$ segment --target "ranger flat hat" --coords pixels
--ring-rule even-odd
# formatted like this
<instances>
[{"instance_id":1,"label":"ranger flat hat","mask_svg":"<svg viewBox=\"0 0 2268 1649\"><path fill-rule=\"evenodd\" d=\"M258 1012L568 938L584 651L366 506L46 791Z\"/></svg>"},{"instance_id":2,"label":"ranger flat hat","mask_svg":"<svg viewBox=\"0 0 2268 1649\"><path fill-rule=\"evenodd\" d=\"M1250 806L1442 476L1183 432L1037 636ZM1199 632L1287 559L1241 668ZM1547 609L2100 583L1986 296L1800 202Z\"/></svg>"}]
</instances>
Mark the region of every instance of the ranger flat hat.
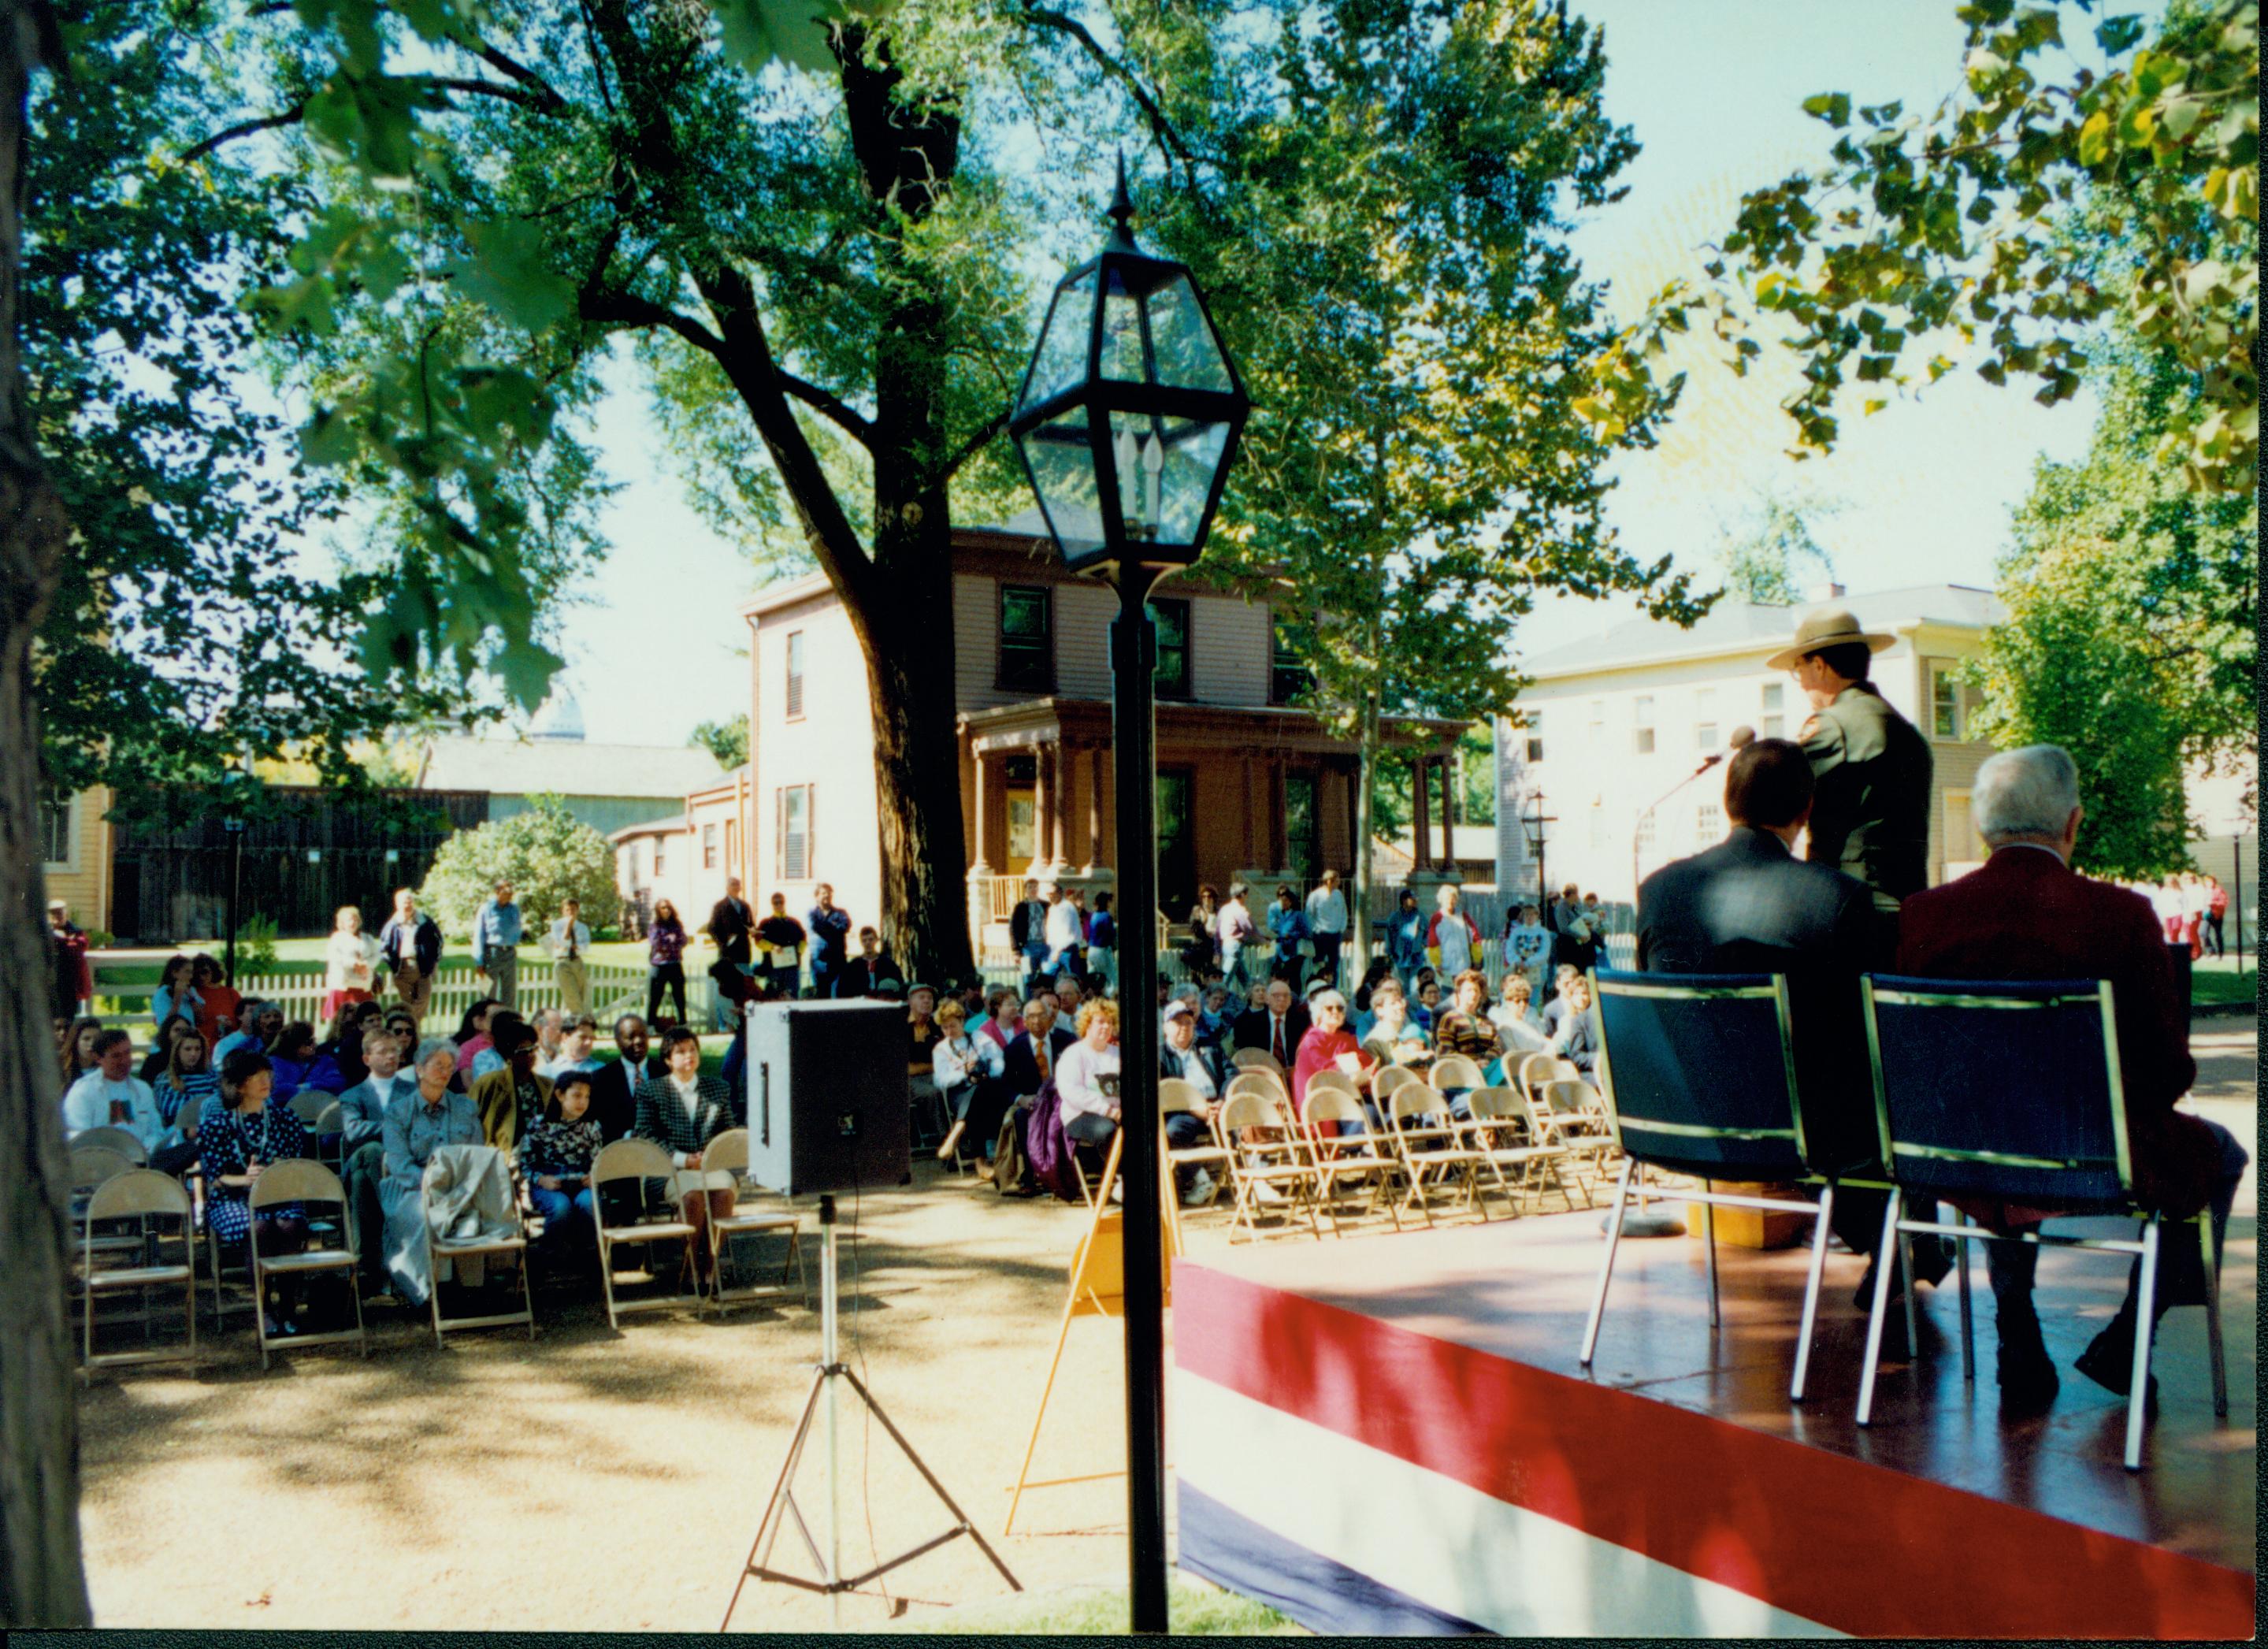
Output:
<instances>
[{"instance_id":1,"label":"ranger flat hat","mask_svg":"<svg viewBox=\"0 0 2268 1649\"><path fill-rule=\"evenodd\" d=\"M1776 671L1786 669L1805 655L1838 645L1863 643L1873 652L1882 652L1896 643L1892 635L1865 632L1855 615L1847 608L1821 606L1806 614L1796 628L1793 646L1772 656L1767 662L1767 668Z\"/></svg>"}]
</instances>

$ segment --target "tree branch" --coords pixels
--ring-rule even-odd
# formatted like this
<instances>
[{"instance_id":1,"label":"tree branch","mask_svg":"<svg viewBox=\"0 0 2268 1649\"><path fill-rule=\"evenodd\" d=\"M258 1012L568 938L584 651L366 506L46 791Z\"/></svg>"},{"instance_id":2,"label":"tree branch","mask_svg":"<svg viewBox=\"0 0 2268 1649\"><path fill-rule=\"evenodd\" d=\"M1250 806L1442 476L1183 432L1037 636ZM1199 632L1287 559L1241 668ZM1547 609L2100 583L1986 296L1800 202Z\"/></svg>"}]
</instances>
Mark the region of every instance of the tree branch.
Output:
<instances>
[{"instance_id":1,"label":"tree branch","mask_svg":"<svg viewBox=\"0 0 2268 1649\"><path fill-rule=\"evenodd\" d=\"M871 421L828 391L782 370L776 374L781 389L816 409L863 445L871 448L873 431Z\"/></svg>"},{"instance_id":2,"label":"tree branch","mask_svg":"<svg viewBox=\"0 0 2268 1649\"><path fill-rule=\"evenodd\" d=\"M1156 99L1130 66L1107 51L1086 26L1064 11L1027 0L1022 11L1027 22L1071 35L1108 77L1119 82L1140 107L1161 148L1178 157L1193 178L1198 162Z\"/></svg>"},{"instance_id":3,"label":"tree branch","mask_svg":"<svg viewBox=\"0 0 2268 1649\"><path fill-rule=\"evenodd\" d=\"M537 106L550 113L565 113L570 107L567 101L540 75L512 59L495 47L483 43L472 48L480 58L512 80L530 89Z\"/></svg>"},{"instance_id":4,"label":"tree branch","mask_svg":"<svg viewBox=\"0 0 2268 1649\"><path fill-rule=\"evenodd\" d=\"M982 451L1005 428L1010 416L1005 409L993 416L946 460L936 479L940 485L948 481L968 461Z\"/></svg>"},{"instance_id":5,"label":"tree branch","mask_svg":"<svg viewBox=\"0 0 2268 1649\"><path fill-rule=\"evenodd\" d=\"M205 138L185 151L181 158L184 164L193 162L235 140L261 132L298 124L303 120L309 99L302 99L289 108L278 114L239 123Z\"/></svg>"},{"instance_id":6,"label":"tree branch","mask_svg":"<svg viewBox=\"0 0 2268 1649\"><path fill-rule=\"evenodd\" d=\"M458 92L491 97L547 113L563 112L568 106L546 86L541 92L524 91L519 87L476 78L423 75L399 77L399 80L431 95ZM313 95L275 114L253 119L225 129L194 144L181 158L184 164L201 158L230 143L248 136L302 123Z\"/></svg>"},{"instance_id":7,"label":"tree branch","mask_svg":"<svg viewBox=\"0 0 2268 1649\"><path fill-rule=\"evenodd\" d=\"M600 291L586 287L578 298L578 313L583 320L637 329L659 328L673 332L696 348L720 360L725 345L722 338L693 319L660 305L626 291Z\"/></svg>"}]
</instances>

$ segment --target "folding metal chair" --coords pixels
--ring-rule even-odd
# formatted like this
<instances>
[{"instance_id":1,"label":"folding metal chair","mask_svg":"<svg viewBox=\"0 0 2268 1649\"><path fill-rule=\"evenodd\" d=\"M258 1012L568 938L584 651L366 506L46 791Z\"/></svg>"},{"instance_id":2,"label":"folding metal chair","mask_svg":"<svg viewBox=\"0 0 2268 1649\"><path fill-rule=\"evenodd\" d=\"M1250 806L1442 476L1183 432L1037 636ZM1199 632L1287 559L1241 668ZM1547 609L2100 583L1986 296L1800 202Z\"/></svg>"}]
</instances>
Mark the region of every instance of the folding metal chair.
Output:
<instances>
[{"instance_id":1,"label":"folding metal chair","mask_svg":"<svg viewBox=\"0 0 2268 1649\"><path fill-rule=\"evenodd\" d=\"M268 1334L266 1310L255 1312L255 1328L264 1372L269 1367L271 1349L295 1351L304 1347L354 1342L365 1359L369 1351L357 1280L359 1260L345 1217L347 1196L342 1184L330 1169L311 1159L288 1159L267 1166L247 1192L247 1206L255 1218L262 1209L289 1204L336 1204L342 1212L337 1225L322 1227L340 1236L340 1247L315 1246L312 1237L317 1227L310 1221L311 1246L298 1254L262 1255L254 1243L253 1266L256 1289L264 1306L267 1281L271 1275L335 1275L354 1303L355 1328L273 1338Z\"/></svg>"},{"instance_id":2,"label":"folding metal chair","mask_svg":"<svg viewBox=\"0 0 2268 1649\"><path fill-rule=\"evenodd\" d=\"M1230 1058L1231 1066L1237 1071L1256 1070L1270 1071L1281 1081L1288 1085L1288 1073L1284 1065L1264 1049L1246 1048L1233 1050Z\"/></svg>"},{"instance_id":3,"label":"folding metal chair","mask_svg":"<svg viewBox=\"0 0 2268 1649\"><path fill-rule=\"evenodd\" d=\"M130 1168L106 1176L92 1189L81 1230L81 1288L85 1293L82 1380L90 1385L93 1367L197 1358L194 1267L150 1263L98 1269L96 1225L112 1221L136 1220L143 1224L144 1235L126 1240L148 1260L146 1245L163 1239L148 1229L150 1219L178 1218L185 1255L194 1252L193 1207L188 1189L172 1176L147 1168ZM95 1354L95 1321L99 1299L104 1293L176 1285L183 1286L188 1336L186 1348Z\"/></svg>"},{"instance_id":4,"label":"folding metal chair","mask_svg":"<svg viewBox=\"0 0 2268 1649\"><path fill-rule=\"evenodd\" d=\"M526 1324L529 1340L535 1338L531 1286L527 1263L528 1238L516 1196L508 1202L512 1226L508 1235L445 1241L434 1237L430 1219L420 1218L425 1232L431 1279L429 1301L437 1345L443 1343L446 1330ZM485 1258L509 1255L516 1268L524 1300L519 1312L488 1313L460 1317L445 1317L440 1306L440 1263L445 1259ZM459 1149L487 1151L504 1155L496 1146L467 1146ZM434 1164L428 1164L424 1177L430 1181Z\"/></svg>"},{"instance_id":5,"label":"folding metal chair","mask_svg":"<svg viewBox=\"0 0 2268 1649\"><path fill-rule=\"evenodd\" d=\"M1485 1159L1484 1153L1461 1142L1446 1101L1437 1091L1414 1080L1394 1086L1384 1104L1389 1137L1409 1184L1402 1204L1406 1208L1414 1203L1432 1226L1434 1222L1426 1182L1437 1171L1444 1182L1453 1178L1462 1186L1462 1204L1485 1222L1489 1219L1477 1174Z\"/></svg>"},{"instance_id":6,"label":"folding metal chair","mask_svg":"<svg viewBox=\"0 0 2268 1649\"><path fill-rule=\"evenodd\" d=\"M1257 1239L1256 1211L1262 1208L1303 1214L1318 1241L1322 1234L1313 1212L1318 1174L1291 1119L1264 1094L1248 1091L1229 1095L1223 1102L1218 1117L1222 1138L1231 1152L1229 1165L1233 1199L1230 1240L1234 1241L1239 1229ZM1274 1192L1280 1203L1264 1197L1263 1189Z\"/></svg>"},{"instance_id":7,"label":"folding metal chair","mask_svg":"<svg viewBox=\"0 0 2268 1649\"><path fill-rule=\"evenodd\" d=\"M614 1287L614 1249L623 1246L649 1250L653 1244L674 1241L683 1247L688 1273L693 1270L691 1245L698 1236L696 1226L678 1216L674 1204L661 1218L645 1218L645 1182L659 1179L674 1194L679 1174L667 1152L652 1140L628 1136L604 1146L594 1159L588 1182L594 1193L598 1256L610 1327L619 1329L619 1316L624 1313L673 1308L683 1303L682 1298L663 1295L626 1301L617 1300ZM640 1216L627 1225L611 1225L606 1217L605 1184L625 1179L639 1182Z\"/></svg>"},{"instance_id":8,"label":"folding metal chair","mask_svg":"<svg viewBox=\"0 0 2268 1649\"><path fill-rule=\"evenodd\" d=\"M1163 1156L1167 1173L1187 1167L1218 1172L1218 1176L1226 1183L1231 1152L1221 1141L1218 1125L1218 1113L1216 1109L1208 1115L1208 1143L1179 1148L1167 1146ZM1194 1115L1209 1110L1201 1091L1186 1079L1167 1078L1160 1080L1159 1100L1161 1127L1165 1117L1177 1114Z\"/></svg>"},{"instance_id":9,"label":"folding metal chair","mask_svg":"<svg viewBox=\"0 0 2268 1649\"><path fill-rule=\"evenodd\" d=\"M2140 1467L2162 1216L2136 1204L2111 983L2108 981L1960 982L1875 975L1862 981L1878 1126L1892 1185L1880 1248L1908 1248L1913 1234L1952 1236L1959 1246L1963 1374L1973 1384L1975 1366L1968 1243L2007 1240L2139 1257L2139 1312L2123 1463L2130 1472ZM2005 1201L2075 1216L2117 1216L2142 1221L2139 1240L1996 1232L1965 1220L1951 1225L1904 1217L1905 1197ZM2216 1417L2228 1414L2226 1362L2219 1305L2218 1267L2210 1209L2192 1217L2204 1263L2207 1324ZM1891 1266L1879 1263L1856 1420L1870 1424Z\"/></svg>"},{"instance_id":10,"label":"folding metal chair","mask_svg":"<svg viewBox=\"0 0 2268 1649\"><path fill-rule=\"evenodd\" d=\"M728 1304L776 1299L793 1292L808 1305L808 1288L804 1277L799 1238L799 1217L793 1211L763 1211L736 1207L733 1214L709 1214L707 1227L711 1258L710 1304L721 1314ZM727 1290L724 1281L724 1260L733 1238L768 1233L784 1235L785 1248L778 1283ZM732 1175L737 1189L746 1178L749 1162L749 1133L746 1128L735 1128L716 1136L702 1152L703 1173L716 1171ZM799 1279L792 1292L787 1283L791 1270Z\"/></svg>"},{"instance_id":11,"label":"folding metal chair","mask_svg":"<svg viewBox=\"0 0 2268 1649\"><path fill-rule=\"evenodd\" d=\"M106 1125L82 1130L71 1136L68 1145L70 1151L102 1150L113 1152L122 1157L129 1167L144 1167L148 1165L148 1152L141 1138L129 1130L114 1125Z\"/></svg>"},{"instance_id":12,"label":"folding metal chair","mask_svg":"<svg viewBox=\"0 0 2268 1649\"><path fill-rule=\"evenodd\" d=\"M1336 1232L1337 1220L1337 1189L1342 1182L1367 1179L1372 1188L1371 1207L1384 1205L1397 1233L1401 1228L1399 1213L1391 1193L1391 1182L1397 1164L1389 1149L1382 1152L1379 1137L1370 1131L1365 1108L1350 1078L1339 1076L1346 1089L1324 1082L1321 1072L1308 1083L1304 1123L1319 1171L1318 1196L1332 1217ZM1320 1135L1320 1123L1339 1123L1343 1130L1331 1137ZM1350 1122L1360 1131L1344 1131Z\"/></svg>"},{"instance_id":13,"label":"folding metal chair","mask_svg":"<svg viewBox=\"0 0 2268 1649\"><path fill-rule=\"evenodd\" d=\"M1558 1187L1570 1209L1574 1205L1566 1174L1561 1171L1570 1154L1567 1145L1535 1144L1526 1108L1520 1095L1506 1086L1480 1086L1468 1093L1469 1120L1452 1123L1461 1141L1481 1152L1501 1184L1506 1168L1517 1169L1523 1187L1535 1191L1541 1202L1538 1175L1547 1173Z\"/></svg>"}]
</instances>

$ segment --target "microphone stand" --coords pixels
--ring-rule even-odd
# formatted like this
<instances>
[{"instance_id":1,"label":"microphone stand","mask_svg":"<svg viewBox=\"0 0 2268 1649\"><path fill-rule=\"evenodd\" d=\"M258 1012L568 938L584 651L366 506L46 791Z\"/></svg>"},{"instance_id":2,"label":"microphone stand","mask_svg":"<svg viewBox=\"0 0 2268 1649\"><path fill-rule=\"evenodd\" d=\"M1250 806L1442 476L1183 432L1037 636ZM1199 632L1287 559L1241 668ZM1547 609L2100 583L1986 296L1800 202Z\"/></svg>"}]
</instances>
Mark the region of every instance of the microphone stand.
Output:
<instances>
[{"instance_id":1,"label":"microphone stand","mask_svg":"<svg viewBox=\"0 0 2268 1649\"><path fill-rule=\"evenodd\" d=\"M1647 806L1635 817L1633 829L1633 902L1641 880L1638 839L1644 823L1653 815L1660 806L1670 799L1691 783L1723 762L1727 754L1721 751L1706 756L1695 769L1683 777Z\"/></svg>"}]
</instances>

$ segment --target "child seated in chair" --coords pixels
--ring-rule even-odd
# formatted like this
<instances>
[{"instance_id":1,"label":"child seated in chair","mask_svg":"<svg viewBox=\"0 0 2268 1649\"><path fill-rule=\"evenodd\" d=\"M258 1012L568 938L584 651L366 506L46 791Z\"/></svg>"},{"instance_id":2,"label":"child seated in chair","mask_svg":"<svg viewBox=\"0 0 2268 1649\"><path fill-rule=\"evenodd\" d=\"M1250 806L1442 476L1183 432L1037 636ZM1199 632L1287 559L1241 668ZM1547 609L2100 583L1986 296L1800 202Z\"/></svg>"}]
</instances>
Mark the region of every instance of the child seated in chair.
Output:
<instances>
[{"instance_id":1,"label":"child seated in chair","mask_svg":"<svg viewBox=\"0 0 2268 1649\"><path fill-rule=\"evenodd\" d=\"M557 1078L540 1120L534 1121L518 1147L517 1164L535 1210L545 1223L538 1250L549 1260L587 1247L593 1242L595 1222L594 1194L587 1181L594 1158L604 1142L597 1120L589 1115L593 1080L588 1071L570 1070Z\"/></svg>"}]
</instances>

